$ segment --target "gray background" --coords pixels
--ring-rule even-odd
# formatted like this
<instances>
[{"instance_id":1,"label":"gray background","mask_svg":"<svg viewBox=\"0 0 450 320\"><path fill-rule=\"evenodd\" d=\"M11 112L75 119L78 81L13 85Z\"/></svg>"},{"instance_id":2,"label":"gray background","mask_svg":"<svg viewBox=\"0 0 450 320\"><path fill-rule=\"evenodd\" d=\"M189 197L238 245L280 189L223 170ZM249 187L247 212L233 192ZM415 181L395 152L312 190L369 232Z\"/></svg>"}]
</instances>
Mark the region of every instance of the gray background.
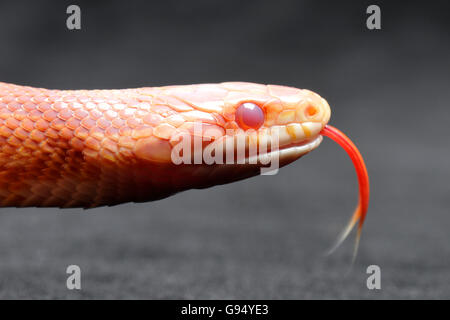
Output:
<instances>
[{"instance_id":1,"label":"gray background","mask_svg":"<svg viewBox=\"0 0 450 320\"><path fill-rule=\"evenodd\" d=\"M161 201L87 210L34 209L0 208L0 298L359 298L450 298L449 133L449 24L450 6L443 1L399 2L375 1L382 7L382 31L368 31L365 26L365 8L372 2L326 1L225 1L221 2L204 1L117 2L76 2L82 7L82 31L67 31L65 25L67 1L3 1L0 5L0 81L52 88L117 88L239 80L287 85L314 90L327 98L332 108L332 123L352 137L366 159L372 185L372 199L357 261L351 273L346 274L350 266L353 236L331 257L322 256L349 218L357 199L357 183L351 162L338 146L327 140L314 152L280 171L276 176L262 176L224 186L185 192ZM65 269L70 263L82 267L82 292L67 291ZM366 287L366 266L378 264L382 270L382 291L369 291Z\"/></svg>"}]
</instances>

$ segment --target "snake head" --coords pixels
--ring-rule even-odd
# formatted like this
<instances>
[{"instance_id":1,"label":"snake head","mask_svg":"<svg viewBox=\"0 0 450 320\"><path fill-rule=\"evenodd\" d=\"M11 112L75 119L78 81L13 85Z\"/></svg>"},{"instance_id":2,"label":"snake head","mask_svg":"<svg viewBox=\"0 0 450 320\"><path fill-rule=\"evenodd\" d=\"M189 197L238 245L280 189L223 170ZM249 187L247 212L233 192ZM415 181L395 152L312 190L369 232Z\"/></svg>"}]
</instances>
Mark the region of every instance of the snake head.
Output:
<instances>
[{"instance_id":1,"label":"snake head","mask_svg":"<svg viewBox=\"0 0 450 320\"><path fill-rule=\"evenodd\" d=\"M278 156L281 156L280 160L294 160L315 148L320 144L321 140L320 132L329 121L331 112L327 101L317 94L308 90L276 85L262 85L250 83L223 83L222 86L226 87L229 91L224 101L223 116L228 121L226 125L231 128L236 130L256 131L257 143L259 145L267 140L277 139Z\"/></svg>"},{"instance_id":2,"label":"snake head","mask_svg":"<svg viewBox=\"0 0 450 320\"><path fill-rule=\"evenodd\" d=\"M266 85L243 82L228 82L217 84L207 84L165 87L151 92L145 90L140 93L152 96L153 102L151 117L158 118L157 124L150 122L153 127L153 137L137 142L136 154L143 159L159 162L171 162L177 164L236 164L249 164L253 167L268 167L261 157L275 159L280 167L293 161L317 147L322 140L320 133L330 119L330 109L327 101L312 91L276 85ZM189 143L179 143L186 137L190 138ZM201 139L200 143L195 143L196 139Z\"/></svg>"},{"instance_id":3,"label":"snake head","mask_svg":"<svg viewBox=\"0 0 450 320\"><path fill-rule=\"evenodd\" d=\"M164 87L157 89L141 89L138 94L151 96L152 104L149 114L143 118L152 126L152 136L137 140L135 151L137 157L145 161L174 164L185 168L185 173L189 175L196 173L199 177L197 186L207 186L239 180L262 173L263 170L274 173L279 168L299 158L317 147L323 139L320 133L330 119L330 109L328 104L322 97L311 91L276 85L266 85L242 82L225 82L227 83Z\"/></svg>"},{"instance_id":4,"label":"snake head","mask_svg":"<svg viewBox=\"0 0 450 320\"><path fill-rule=\"evenodd\" d=\"M243 103L252 103L258 106L263 110L265 117L264 122L262 126L268 128L275 126L283 126L303 124L309 126L309 123L314 123L318 127L326 125L330 118L330 109L327 101L317 94L309 90L276 85L262 85L250 83L233 82L221 84L230 90L224 101L223 115L229 120L235 120L237 125L242 127L237 116L236 112ZM294 140L301 139L301 135ZM309 134L305 133L306 137Z\"/></svg>"}]
</instances>

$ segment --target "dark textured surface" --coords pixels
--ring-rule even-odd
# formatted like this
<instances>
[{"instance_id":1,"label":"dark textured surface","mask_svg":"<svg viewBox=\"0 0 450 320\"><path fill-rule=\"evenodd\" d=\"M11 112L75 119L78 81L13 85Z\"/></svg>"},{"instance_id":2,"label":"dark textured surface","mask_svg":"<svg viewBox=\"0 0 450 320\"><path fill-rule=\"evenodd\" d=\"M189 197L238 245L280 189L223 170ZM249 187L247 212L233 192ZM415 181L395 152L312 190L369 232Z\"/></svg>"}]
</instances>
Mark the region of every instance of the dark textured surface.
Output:
<instances>
[{"instance_id":1,"label":"dark textured surface","mask_svg":"<svg viewBox=\"0 0 450 320\"><path fill-rule=\"evenodd\" d=\"M5 1L0 6L0 81L54 88L115 88L237 80L281 84L312 89L327 98L332 108L332 123L352 137L365 157L372 183L372 200L358 258L352 272L346 275L351 259L351 240L330 257L322 256L347 221L356 202L356 179L350 162L342 150L327 140L320 148L273 176L263 176L232 184L199 191L191 191L157 202L86 210L32 209L0 208L0 298L291 298L450 298L450 215L448 124L450 119L448 16L450 8L442 1L389 5L381 1L383 22L381 31L371 32L365 28L365 3L312 1L223 3L214 5L211 1L167 2L158 4L97 2L95 6L82 3L82 31L70 32L65 29L65 2ZM70 263L82 267L82 292L67 291L65 269ZM365 268L371 264L380 265L382 272L382 291L369 291L365 284Z\"/></svg>"}]
</instances>

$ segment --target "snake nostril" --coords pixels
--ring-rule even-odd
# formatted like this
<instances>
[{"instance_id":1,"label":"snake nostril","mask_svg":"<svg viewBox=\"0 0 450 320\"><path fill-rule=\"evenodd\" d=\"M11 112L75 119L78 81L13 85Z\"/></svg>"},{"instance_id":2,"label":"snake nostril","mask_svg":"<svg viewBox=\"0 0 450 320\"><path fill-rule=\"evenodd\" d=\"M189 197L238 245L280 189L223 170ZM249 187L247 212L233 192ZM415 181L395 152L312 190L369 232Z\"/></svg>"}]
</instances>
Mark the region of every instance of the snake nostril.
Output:
<instances>
[{"instance_id":1,"label":"snake nostril","mask_svg":"<svg viewBox=\"0 0 450 320\"><path fill-rule=\"evenodd\" d=\"M308 106L305 110L305 114L307 117L311 117L315 116L318 112L317 108L313 106L309 105L311 106Z\"/></svg>"}]
</instances>

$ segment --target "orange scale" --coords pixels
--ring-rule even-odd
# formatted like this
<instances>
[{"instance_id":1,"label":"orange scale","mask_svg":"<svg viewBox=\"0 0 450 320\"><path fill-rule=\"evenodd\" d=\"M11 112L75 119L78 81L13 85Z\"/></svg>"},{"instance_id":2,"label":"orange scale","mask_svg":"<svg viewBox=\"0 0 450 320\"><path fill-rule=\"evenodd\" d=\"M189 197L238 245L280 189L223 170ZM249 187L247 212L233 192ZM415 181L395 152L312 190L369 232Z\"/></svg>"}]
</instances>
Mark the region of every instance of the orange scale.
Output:
<instances>
[{"instance_id":1,"label":"orange scale","mask_svg":"<svg viewBox=\"0 0 450 320\"><path fill-rule=\"evenodd\" d=\"M159 138L167 140L169 140L176 131L176 129L172 126L171 125L166 123L163 123L161 124L155 128L153 134Z\"/></svg>"},{"instance_id":2,"label":"orange scale","mask_svg":"<svg viewBox=\"0 0 450 320\"><path fill-rule=\"evenodd\" d=\"M40 112L44 112L51 109L52 108L51 104L50 104L46 102L41 102L43 103L39 103L36 107L36 109L40 111Z\"/></svg>"},{"instance_id":3,"label":"orange scale","mask_svg":"<svg viewBox=\"0 0 450 320\"><path fill-rule=\"evenodd\" d=\"M132 98L126 98L122 99L122 102L127 105L130 106L135 106L139 104L141 102L136 99Z\"/></svg>"},{"instance_id":4,"label":"orange scale","mask_svg":"<svg viewBox=\"0 0 450 320\"><path fill-rule=\"evenodd\" d=\"M59 138L56 142L57 147L58 147L63 150L67 149L69 146L68 142L60 139Z\"/></svg>"},{"instance_id":5,"label":"orange scale","mask_svg":"<svg viewBox=\"0 0 450 320\"><path fill-rule=\"evenodd\" d=\"M230 121L232 122L227 122L224 127L227 130L235 130L239 128L240 128L235 121Z\"/></svg>"},{"instance_id":6,"label":"orange scale","mask_svg":"<svg viewBox=\"0 0 450 320\"><path fill-rule=\"evenodd\" d=\"M112 125L116 128L118 129L125 125L125 121L119 118L116 118L112 120Z\"/></svg>"},{"instance_id":7,"label":"orange scale","mask_svg":"<svg viewBox=\"0 0 450 320\"><path fill-rule=\"evenodd\" d=\"M22 141L13 135L14 136L10 136L7 140L8 144L15 147L20 147L22 143Z\"/></svg>"},{"instance_id":8,"label":"orange scale","mask_svg":"<svg viewBox=\"0 0 450 320\"><path fill-rule=\"evenodd\" d=\"M81 95L77 97L77 100L82 103L85 104L87 104L90 100L90 98L89 97L84 95Z\"/></svg>"},{"instance_id":9,"label":"orange scale","mask_svg":"<svg viewBox=\"0 0 450 320\"><path fill-rule=\"evenodd\" d=\"M101 98L97 96L98 97L95 97L91 100L94 100L92 101L98 104L100 103L104 103L105 101L105 99L103 98Z\"/></svg>"},{"instance_id":10,"label":"orange scale","mask_svg":"<svg viewBox=\"0 0 450 320\"><path fill-rule=\"evenodd\" d=\"M106 138L101 141L101 146L109 151L114 153L118 151L118 149L117 144L113 141L107 138Z\"/></svg>"},{"instance_id":11,"label":"orange scale","mask_svg":"<svg viewBox=\"0 0 450 320\"><path fill-rule=\"evenodd\" d=\"M42 116L43 118L44 119L50 122L51 121L52 121L57 118L57 113L53 110L48 110L44 112Z\"/></svg>"},{"instance_id":12,"label":"orange scale","mask_svg":"<svg viewBox=\"0 0 450 320\"><path fill-rule=\"evenodd\" d=\"M68 108L69 105L68 104L64 102L58 101L59 102L55 102L51 107L55 112L58 112L65 108ZM45 110L44 111L41 110L43 113Z\"/></svg>"},{"instance_id":13,"label":"orange scale","mask_svg":"<svg viewBox=\"0 0 450 320\"><path fill-rule=\"evenodd\" d=\"M108 104L111 106L114 104L120 103L121 101L117 99L108 99Z\"/></svg>"},{"instance_id":14,"label":"orange scale","mask_svg":"<svg viewBox=\"0 0 450 320\"><path fill-rule=\"evenodd\" d=\"M89 135L89 131L85 128L80 126L74 130L74 135L79 138L85 140Z\"/></svg>"},{"instance_id":15,"label":"orange scale","mask_svg":"<svg viewBox=\"0 0 450 320\"><path fill-rule=\"evenodd\" d=\"M151 110L154 112L164 116L168 116L167 115L176 113L174 110L166 106L160 105L155 105L151 107Z\"/></svg>"},{"instance_id":16,"label":"orange scale","mask_svg":"<svg viewBox=\"0 0 450 320\"><path fill-rule=\"evenodd\" d=\"M73 131L68 128L64 127L66 128L62 128L59 133L60 137L67 140L71 140L74 136Z\"/></svg>"},{"instance_id":17,"label":"orange scale","mask_svg":"<svg viewBox=\"0 0 450 320\"><path fill-rule=\"evenodd\" d=\"M151 114L146 115L143 119L143 121L147 124L154 126L156 126L161 123L164 119L163 117L157 114L149 113Z\"/></svg>"},{"instance_id":18,"label":"orange scale","mask_svg":"<svg viewBox=\"0 0 450 320\"><path fill-rule=\"evenodd\" d=\"M62 101L66 102L67 103L72 103L77 101L77 97L69 95L68 96L64 96L62 99Z\"/></svg>"},{"instance_id":19,"label":"orange scale","mask_svg":"<svg viewBox=\"0 0 450 320\"><path fill-rule=\"evenodd\" d=\"M145 102L149 102L147 103L152 104L153 100L153 97L150 95L140 95L139 98L140 101Z\"/></svg>"},{"instance_id":20,"label":"orange scale","mask_svg":"<svg viewBox=\"0 0 450 320\"><path fill-rule=\"evenodd\" d=\"M103 113L99 111L94 109L95 110L91 110L90 113L90 117L95 120L98 120L101 116L102 118Z\"/></svg>"},{"instance_id":21,"label":"orange scale","mask_svg":"<svg viewBox=\"0 0 450 320\"><path fill-rule=\"evenodd\" d=\"M276 115L282 111L283 109L283 105L280 100L276 99L272 99L264 104L263 107L263 108L266 112L266 114L271 115L271 114Z\"/></svg>"},{"instance_id":22,"label":"orange scale","mask_svg":"<svg viewBox=\"0 0 450 320\"><path fill-rule=\"evenodd\" d=\"M137 107L137 108L141 110L146 111L150 110L151 106L150 103L144 102L142 102L138 104Z\"/></svg>"},{"instance_id":23,"label":"orange scale","mask_svg":"<svg viewBox=\"0 0 450 320\"><path fill-rule=\"evenodd\" d=\"M70 119L73 115L73 111L68 108L64 108L59 112L57 116L62 120L66 120Z\"/></svg>"},{"instance_id":24,"label":"orange scale","mask_svg":"<svg viewBox=\"0 0 450 320\"><path fill-rule=\"evenodd\" d=\"M168 96L166 99L166 103L171 107L177 111L180 112L193 110L192 106L183 101L171 96Z\"/></svg>"},{"instance_id":25,"label":"orange scale","mask_svg":"<svg viewBox=\"0 0 450 320\"><path fill-rule=\"evenodd\" d=\"M13 112L16 110L21 108L22 106L22 104L16 101L11 101L13 102L8 103L8 109Z\"/></svg>"},{"instance_id":26,"label":"orange scale","mask_svg":"<svg viewBox=\"0 0 450 320\"><path fill-rule=\"evenodd\" d=\"M74 111L74 115L77 119L81 120L83 119L89 115L89 112L86 111L81 109L78 109Z\"/></svg>"},{"instance_id":27,"label":"orange scale","mask_svg":"<svg viewBox=\"0 0 450 320\"><path fill-rule=\"evenodd\" d=\"M153 132L153 131L152 127L146 126L141 126L136 128L135 128L132 133L132 137L135 139L145 138L151 136Z\"/></svg>"},{"instance_id":28,"label":"orange scale","mask_svg":"<svg viewBox=\"0 0 450 320\"><path fill-rule=\"evenodd\" d=\"M160 162L167 162L171 160L171 151L172 149L169 141L160 139L155 137L148 137L150 138L142 139L138 140L134 148L134 152L138 158L145 160Z\"/></svg>"},{"instance_id":29,"label":"orange scale","mask_svg":"<svg viewBox=\"0 0 450 320\"><path fill-rule=\"evenodd\" d=\"M124 147L119 148L119 158L125 161L127 159L129 159L133 157L134 155L133 151L129 149L132 149L134 145L130 148Z\"/></svg>"},{"instance_id":30,"label":"orange scale","mask_svg":"<svg viewBox=\"0 0 450 320\"><path fill-rule=\"evenodd\" d=\"M75 150L82 151L84 148L85 147L84 142L76 137L75 137L70 140L70 144Z\"/></svg>"},{"instance_id":31,"label":"orange scale","mask_svg":"<svg viewBox=\"0 0 450 320\"><path fill-rule=\"evenodd\" d=\"M27 112L25 110L21 109L17 109L14 113L13 115L15 119L19 120L20 121L26 118L27 114Z\"/></svg>"},{"instance_id":32,"label":"orange scale","mask_svg":"<svg viewBox=\"0 0 450 320\"><path fill-rule=\"evenodd\" d=\"M125 109L126 107L126 105L124 104L118 103L120 104L114 104L113 106L113 110L117 111L117 112Z\"/></svg>"},{"instance_id":33,"label":"orange scale","mask_svg":"<svg viewBox=\"0 0 450 320\"><path fill-rule=\"evenodd\" d=\"M84 105L78 102L72 102L69 104L69 108L74 111L82 108L83 106Z\"/></svg>"},{"instance_id":34,"label":"orange scale","mask_svg":"<svg viewBox=\"0 0 450 320\"><path fill-rule=\"evenodd\" d=\"M84 142L85 146L96 151L99 151L101 146L99 141L96 139L92 137L88 137Z\"/></svg>"},{"instance_id":35,"label":"orange scale","mask_svg":"<svg viewBox=\"0 0 450 320\"><path fill-rule=\"evenodd\" d=\"M190 111L181 113L181 116L187 121L191 121L196 122L196 121L212 123L212 124L216 124L216 119L209 113L201 111L195 110L194 111Z\"/></svg>"},{"instance_id":36,"label":"orange scale","mask_svg":"<svg viewBox=\"0 0 450 320\"><path fill-rule=\"evenodd\" d=\"M213 116L216 121L216 124L220 126L224 127L227 122L223 116L219 114L215 113L210 114Z\"/></svg>"},{"instance_id":37,"label":"orange scale","mask_svg":"<svg viewBox=\"0 0 450 320\"><path fill-rule=\"evenodd\" d=\"M123 136L121 137L120 138L118 144L121 147L130 148L130 149L134 147L135 143L135 141L132 137L128 136Z\"/></svg>"},{"instance_id":38,"label":"orange scale","mask_svg":"<svg viewBox=\"0 0 450 320\"><path fill-rule=\"evenodd\" d=\"M104 113L106 119L110 120L111 121L117 117L118 115L117 111L109 110Z\"/></svg>"},{"instance_id":39,"label":"orange scale","mask_svg":"<svg viewBox=\"0 0 450 320\"><path fill-rule=\"evenodd\" d=\"M12 118L8 118L7 120L6 118L5 124L7 127L13 130L20 126L20 121L19 121L16 119Z\"/></svg>"},{"instance_id":40,"label":"orange scale","mask_svg":"<svg viewBox=\"0 0 450 320\"><path fill-rule=\"evenodd\" d=\"M59 135L58 137L58 132L55 130L51 128L49 128L49 129L45 131L45 136L46 136L52 139L58 139ZM40 132L36 130L32 130L34 131L32 133L36 131L36 132Z\"/></svg>"},{"instance_id":41,"label":"orange scale","mask_svg":"<svg viewBox=\"0 0 450 320\"><path fill-rule=\"evenodd\" d=\"M35 110L36 106L36 103L30 102L26 102L28 103L23 104L23 106L22 106L25 111L29 112L33 110Z\"/></svg>"},{"instance_id":42,"label":"orange scale","mask_svg":"<svg viewBox=\"0 0 450 320\"><path fill-rule=\"evenodd\" d=\"M106 136L115 141L117 141L119 138L119 132L118 128L112 127L107 127L109 128L105 129L105 136Z\"/></svg>"},{"instance_id":43,"label":"orange scale","mask_svg":"<svg viewBox=\"0 0 450 320\"><path fill-rule=\"evenodd\" d=\"M32 121L26 118L27 119L22 120L21 123L21 127L25 130L29 132L31 132L35 127L35 122Z\"/></svg>"},{"instance_id":44,"label":"orange scale","mask_svg":"<svg viewBox=\"0 0 450 320\"><path fill-rule=\"evenodd\" d=\"M50 127L56 130L60 130L65 127L66 123L66 122L58 118L57 118L50 122Z\"/></svg>"},{"instance_id":45,"label":"orange scale","mask_svg":"<svg viewBox=\"0 0 450 320\"><path fill-rule=\"evenodd\" d=\"M80 126L80 120L79 120L75 118L71 118L65 122L65 126L66 126L71 129L74 130Z\"/></svg>"},{"instance_id":46,"label":"orange scale","mask_svg":"<svg viewBox=\"0 0 450 320\"><path fill-rule=\"evenodd\" d=\"M137 118L130 118L126 120L127 125L131 128L136 128L142 124L142 120Z\"/></svg>"},{"instance_id":47,"label":"orange scale","mask_svg":"<svg viewBox=\"0 0 450 320\"><path fill-rule=\"evenodd\" d=\"M6 138L10 137L13 133L13 132L14 131L9 128L5 126L1 126L0 129L0 136L2 136Z\"/></svg>"},{"instance_id":48,"label":"orange scale","mask_svg":"<svg viewBox=\"0 0 450 320\"><path fill-rule=\"evenodd\" d=\"M38 110L33 110L29 112L27 116L30 120L35 121L37 121L42 119L42 112L41 112Z\"/></svg>"},{"instance_id":49,"label":"orange scale","mask_svg":"<svg viewBox=\"0 0 450 320\"><path fill-rule=\"evenodd\" d=\"M177 115L173 115L165 119L167 123L168 123L174 126L174 127L178 127L184 123L185 121L185 120L181 115L175 114Z\"/></svg>"},{"instance_id":50,"label":"orange scale","mask_svg":"<svg viewBox=\"0 0 450 320\"><path fill-rule=\"evenodd\" d=\"M12 155L16 154L16 148L11 146L10 145L5 143L6 144L1 144L4 146L1 149L2 153L3 153L7 154Z\"/></svg>"},{"instance_id":51,"label":"orange scale","mask_svg":"<svg viewBox=\"0 0 450 320\"><path fill-rule=\"evenodd\" d=\"M35 125L35 128L41 131L44 131L48 129L49 125L50 124L46 121L42 119L40 119L36 121L34 125Z\"/></svg>"},{"instance_id":52,"label":"orange scale","mask_svg":"<svg viewBox=\"0 0 450 320\"><path fill-rule=\"evenodd\" d=\"M98 156L98 152L92 149L88 148L84 148L82 151L84 157L89 160L90 159L95 160Z\"/></svg>"},{"instance_id":53,"label":"orange scale","mask_svg":"<svg viewBox=\"0 0 450 320\"><path fill-rule=\"evenodd\" d=\"M37 150L38 148L38 144L34 141L30 139L26 139L23 143L23 145L27 148L34 150Z\"/></svg>"},{"instance_id":54,"label":"orange scale","mask_svg":"<svg viewBox=\"0 0 450 320\"><path fill-rule=\"evenodd\" d=\"M45 102L47 102L47 97L43 95L39 95L41 96L33 96L29 102L26 103L28 104L37 104Z\"/></svg>"},{"instance_id":55,"label":"orange scale","mask_svg":"<svg viewBox=\"0 0 450 320\"><path fill-rule=\"evenodd\" d=\"M119 114L122 119L127 119L133 116L134 116L135 110L128 108L125 109L120 111Z\"/></svg>"},{"instance_id":56,"label":"orange scale","mask_svg":"<svg viewBox=\"0 0 450 320\"><path fill-rule=\"evenodd\" d=\"M30 101L31 99L31 97L26 95L21 95L23 96L19 96L16 100L20 103L23 104Z\"/></svg>"},{"instance_id":57,"label":"orange scale","mask_svg":"<svg viewBox=\"0 0 450 320\"><path fill-rule=\"evenodd\" d=\"M131 136L132 132L132 129L126 126L122 126L124 127L119 128L119 135L122 136Z\"/></svg>"},{"instance_id":58,"label":"orange scale","mask_svg":"<svg viewBox=\"0 0 450 320\"><path fill-rule=\"evenodd\" d=\"M104 130L101 129L97 127L94 127L89 130L89 136L94 138L98 140L102 140L104 137Z\"/></svg>"},{"instance_id":59,"label":"orange scale","mask_svg":"<svg viewBox=\"0 0 450 320\"><path fill-rule=\"evenodd\" d=\"M80 125L87 129L90 129L96 125L96 121L95 120L90 118L91 117L87 117L82 120L81 119Z\"/></svg>"},{"instance_id":60,"label":"orange scale","mask_svg":"<svg viewBox=\"0 0 450 320\"><path fill-rule=\"evenodd\" d=\"M94 103L90 101L88 102L86 102L85 105L84 104L86 110L91 110L96 109L97 105Z\"/></svg>"},{"instance_id":61,"label":"orange scale","mask_svg":"<svg viewBox=\"0 0 450 320\"><path fill-rule=\"evenodd\" d=\"M7 104L15 100L12 96L8 95L4 96L1 99L2 102L6 104Z\"/></svg>"},{"instance_id":62,"label":"orange scale","mask_svg":"<svg viewBox=\"0 0 450 320\"><path fill-rule=\"evenodd\" d=\"M28 138L28 132L23 129L24 128L19 127L15 129L13 133L15 137L17 137L19 139L24 140Z\"/></svg>"},{"instance_id":63,"label":"orange scale","mask_svg":"<svg viewBox=\"0 0 450 320\"><path fill-rule=\"evenodd\" d=\"M117 161L116 160L115 154L110 151L105 149L101 149L99 153L99 155L104 159L113 162Z\"/></svg>"},{"instance_id":64,"label":"orange scale","mask_svg":"<svg viewBox=\"0 0 450 320\"><path fill-rule=\"evenodd\" d=\"M161 96L155 96L152 100L152 106L159 105L165 105L166 102L165 101Z\"/></svg>"},{"instance_id":65,"label":"orange scale","mask_svg":"<svg viewBox=\"0 0 450 320\"><path fill-rule=\"evenodd\" d=\"M234 121L235 119L235 106L231 105L227 105L229 106L225 106L223 110L222 115L226 120L230 121Z\"/></svg>"},{"instance_id":66,"label":"orange scale","mask_svg":"<svg viewBox=\"0 0 450 320\"><path fill-rule=\"evenodd\" d=\"M98 125L101 129L105 129L111 126L111 122L104 118L101 118L97 120L97 127Z\"/></svg>"},{"instance_id":67,"label":"orange scale","mask_svg":"<svg viewBox=\"0 0 450 320\"><path fill-rule=\"evenodd\" d=\"M10 118L10 117L12 113L11 111L6 108L2 108L0 111L0 118L5 120L9 118Z\"/></svg>"},{"instance_id":68,"label":"orange scale","mask_svg":"<svg viewBox=\"0 0 450 320\"><path fill-rule=\"evenodd\" d=\"M104 112L111 109L111 107L108 103L102 102L103 103L99 103L97 106L98 110L102 111L103 112Z\"/></svg>"},{"instance_id":69,"label":"orange scale","mask_svg":"<svg viewBox=\"0 0 450 320\"><path fill-rule=\"evenodd\" d=\"M148 113L148 111L141 110L137 110L135 113L135 117L142 118L144 118Z\"/></svg>"}]
</instances>

